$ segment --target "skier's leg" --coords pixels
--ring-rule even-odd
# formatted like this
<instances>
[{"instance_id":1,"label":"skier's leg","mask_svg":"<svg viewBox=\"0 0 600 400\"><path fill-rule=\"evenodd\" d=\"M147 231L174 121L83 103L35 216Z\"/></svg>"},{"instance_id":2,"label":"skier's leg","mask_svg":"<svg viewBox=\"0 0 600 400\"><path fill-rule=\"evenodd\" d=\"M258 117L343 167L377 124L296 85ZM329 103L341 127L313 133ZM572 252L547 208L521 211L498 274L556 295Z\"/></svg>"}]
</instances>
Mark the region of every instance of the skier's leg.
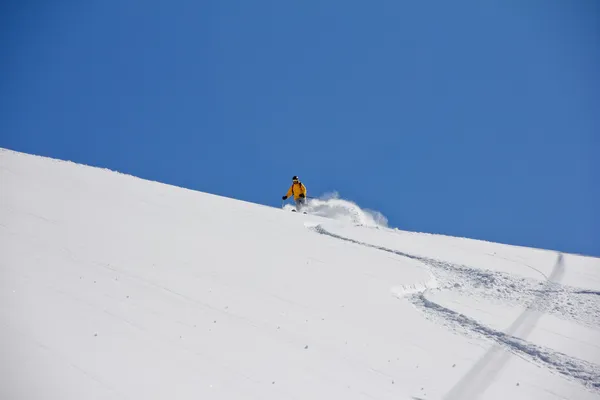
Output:
<instances>
[{"instance_id":1,"label":"skier's leg","mask_svg":"<svg viewBox=\"0 0 600 400\"><path fill-rule=\"evenodd\" d=\"M296 209L297 211L301 211L301 210L306 204L306 199L304 198L298 198L299 199L295 200L296 202Z\"/></svg>"},{"instance_id":2,"label":"skier's leg","mask_svg":"<svg viewBox=\"0 0 600 400\"><path fill-rule=\"evenodd\" d=\"M302 198L301 200L302 208L305 209L307 205L307 200L306 198ZM308 213L304 210L303 213L306 214Z\"/></svg>"}]
</instances>

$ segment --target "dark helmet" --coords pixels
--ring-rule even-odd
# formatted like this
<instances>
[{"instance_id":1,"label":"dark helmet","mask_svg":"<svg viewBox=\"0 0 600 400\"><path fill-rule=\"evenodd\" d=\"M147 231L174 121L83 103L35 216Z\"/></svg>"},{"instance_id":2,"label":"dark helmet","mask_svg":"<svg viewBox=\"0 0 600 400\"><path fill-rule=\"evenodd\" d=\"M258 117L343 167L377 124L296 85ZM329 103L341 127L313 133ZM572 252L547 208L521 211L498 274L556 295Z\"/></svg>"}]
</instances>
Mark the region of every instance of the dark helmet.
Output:
<instances>
[{"instance_id":1,"label":"dark helmet","mask_svg":"<svg viewBox=\"0 0 600 400\"><path fill-rule=\"evenodd\" d=\"M299 180L298 176L293 176L292 180L294 181L298 181Z\"/></svg>"}]
</instances>

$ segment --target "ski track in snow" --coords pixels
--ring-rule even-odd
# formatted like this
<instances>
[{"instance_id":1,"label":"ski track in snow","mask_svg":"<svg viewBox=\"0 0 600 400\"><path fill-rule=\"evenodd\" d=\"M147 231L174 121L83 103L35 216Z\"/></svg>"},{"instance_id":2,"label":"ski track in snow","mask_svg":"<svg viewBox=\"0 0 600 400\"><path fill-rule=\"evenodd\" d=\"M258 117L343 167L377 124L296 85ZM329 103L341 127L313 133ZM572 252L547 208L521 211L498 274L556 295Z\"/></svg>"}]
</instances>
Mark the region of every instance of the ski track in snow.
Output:
<instances>
[{"instance_id":1,"label":"ski track in snow","mask_svg":"<svg viewBox=\"0 0 600 400\"><path fill-rule=\"evenodd\" d=\"M454 332L468 336L488 339L505 349L535 364L542 365L568 378L579 382L594 392L600 393L600 366L527 341L512 335L519 326L527 324L527 328L532 329L541 315L545 313L589 327L600 327L600 292L571 287L558 283L564 271L561 254L552 274L543 281L527 278L516 277L506 273L475 268L411 254L341 236L328 231L320 225L306 226L314 232L337 239L416 260L421 262L427 266L434 279L429 283L393 291L397 297L406 298L428 318L447 327ZM477 296L490 300L501 300L509 305L524 306L525 310L506 332L495 330L480 323L474 319L445 307L427 298L426 293L433 289L454 292L470 296Z\"/></svg>"}]
</instances>

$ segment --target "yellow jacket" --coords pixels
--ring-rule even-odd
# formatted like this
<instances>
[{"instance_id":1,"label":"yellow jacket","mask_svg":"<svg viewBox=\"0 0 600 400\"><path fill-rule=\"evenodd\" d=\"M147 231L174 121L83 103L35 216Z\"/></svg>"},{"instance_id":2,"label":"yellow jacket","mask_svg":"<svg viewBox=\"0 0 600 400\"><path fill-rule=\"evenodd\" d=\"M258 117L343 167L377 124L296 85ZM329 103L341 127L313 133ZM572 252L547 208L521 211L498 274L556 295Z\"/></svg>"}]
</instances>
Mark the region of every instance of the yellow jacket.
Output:
<instances>
[{"instance_id":1,"label":"yellow jacket","mask_svg":"<svg viewBox=\"0 0 600 400\"><path fill-rule=\"evenodd\" d=\"M307 190L305 186L300 182L296 183L293 183L285 196L289 198L293 195L296 201L299 197L300 199L300 194L302 194L306 197Z\"/></svg>"}]
</instances>

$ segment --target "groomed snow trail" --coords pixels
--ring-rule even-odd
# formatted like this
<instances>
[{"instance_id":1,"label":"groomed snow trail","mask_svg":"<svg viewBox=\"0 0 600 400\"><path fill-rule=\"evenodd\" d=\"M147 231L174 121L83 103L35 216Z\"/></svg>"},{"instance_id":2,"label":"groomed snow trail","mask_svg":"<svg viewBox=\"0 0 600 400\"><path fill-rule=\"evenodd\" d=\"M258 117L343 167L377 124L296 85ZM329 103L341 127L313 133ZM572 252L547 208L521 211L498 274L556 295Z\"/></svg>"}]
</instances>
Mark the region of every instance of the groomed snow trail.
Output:
<instances>
[{"instance_id":1,"label":"groomed snow trail","mask_svg":"<svg viewBox=\"0 0 600 400\"><path fill-rule=\"evenodd\" d=\"M547 277L540 272L546 280L540 281L529 278L518 278L506 273L484 270L411 254L385 247L364 242L332 233L319 224L307 227L319 234L363 246L417 260L428 266L435 279L435 284L422 286L413 291L393 292L398 298L405 298L432 320L443 325L457 333L490 340L500 347L534 363L544 366L570 379L577 381L593 392L600 393L600 366L530 342L521 337L513 336L518 329L520 336L527 337L541 315L547 313L591 327L600 327L600 298L595 291L584 290L559 284L564 270L563 254L558 254L556 264L551 275ZM472 318L443 306L427 298L427 293L432 290L457 292L488 299L501 300L506 303L524 306L525 310L506 332L493 329ZM463 398L474 398L488 388L474 384L474 376L468 376L469 383L460 383L447 395L446 399ZM494 368L497 373L506 359L496 358ZM498 353L498 347L494 346L485 360ZM477 365L471 370L482 371L483 365ZM494 381L488 372L485 378L487 382Z\"/></svg>"}]
</instances>

